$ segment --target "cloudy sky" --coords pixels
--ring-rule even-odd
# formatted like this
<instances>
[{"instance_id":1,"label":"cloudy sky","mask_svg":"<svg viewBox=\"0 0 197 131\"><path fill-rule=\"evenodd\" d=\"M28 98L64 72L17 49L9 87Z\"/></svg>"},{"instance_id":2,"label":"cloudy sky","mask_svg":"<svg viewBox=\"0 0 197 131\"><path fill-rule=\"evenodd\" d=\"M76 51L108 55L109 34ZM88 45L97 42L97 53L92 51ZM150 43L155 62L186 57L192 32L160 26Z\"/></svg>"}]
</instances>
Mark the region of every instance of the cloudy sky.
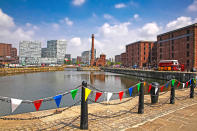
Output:
<instances>
[{"instance_id":1,"label":"cloudy sky","mask_svg":"<svg viewBox=\"0 0 197 131\"><path fill-rule=\"evenodd\" d=\"M89 50L91 47L91 34L95 34L95 46L97 50L97 55L101 53L106 54L108 58L110 58L125 51L125 45L140 40L156 40L156 35L197 22L197 0L0 0L0 43L4 42L13 44L14 46L18 48L18 44L20 40L37 40L43 42L42 46L45 47L47 40L62 39L68 40L67 53L72 54L72 57L80 56L82 51Z\"/></svg>"}]
</instances>

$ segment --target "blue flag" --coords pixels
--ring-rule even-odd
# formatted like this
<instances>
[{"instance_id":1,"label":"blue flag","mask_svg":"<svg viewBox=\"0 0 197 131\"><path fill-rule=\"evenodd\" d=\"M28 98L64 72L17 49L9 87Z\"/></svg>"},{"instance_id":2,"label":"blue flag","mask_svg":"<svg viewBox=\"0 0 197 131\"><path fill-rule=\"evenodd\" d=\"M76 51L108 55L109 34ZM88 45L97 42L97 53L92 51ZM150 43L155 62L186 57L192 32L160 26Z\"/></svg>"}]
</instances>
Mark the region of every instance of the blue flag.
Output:
<instances>
[{"instance_id":1,"label":"blue flag","mask_svg":"<svg viewBox=\"0 0 197 131\"><path fill-rule=\"evenodd\" d=\"M190 80L190 84L191 86L191 81L193 80Z\"/></svg>"},{"instance_id":2,"label":"blue flag","mask_svg":"<svg viewBox=\"0 0 197 131\"><path fill-rule=\"evenodd\" d=\"M59 108L60 103L61 101L62 95L59 95L52 98L55 100L55 101L58 108Z\"/></svg>"},{"instance_id":3,"label":"blue flag","mask_svg":"<svg viewBox=\"0 0 197 131\"><path fill-rule=\"evenodd\" d=\"M168 88L168 84L170 83L167 83L166 86L166 88Z\"/></svg>"},{"instance_id":4,"label":"blue flag","mask_svg":"<svg viewBox=\"0 0 197 131\"><path fill-rule=\"evenodd\" d=\"M132 95L133 87L129 88L130 97Z\"/></svg>"}]
</instances>

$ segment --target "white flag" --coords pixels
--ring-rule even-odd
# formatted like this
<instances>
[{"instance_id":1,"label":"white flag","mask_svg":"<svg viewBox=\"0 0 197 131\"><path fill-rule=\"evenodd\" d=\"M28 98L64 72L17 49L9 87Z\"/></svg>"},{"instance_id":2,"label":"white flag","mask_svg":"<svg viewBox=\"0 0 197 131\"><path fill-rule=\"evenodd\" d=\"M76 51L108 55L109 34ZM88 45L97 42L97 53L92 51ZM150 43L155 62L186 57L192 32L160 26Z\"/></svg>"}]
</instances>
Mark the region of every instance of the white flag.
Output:
<instances>
[{"instance_id":1,"label":"white flag","mask_svg":"<svg viewBox=\"0 0 197 131\"><path fill-rule=\"evenodd\" d=\"M107 101L108 103L112 95L112 93L107 93Z\"/></svg>"},{"instance_id":2,"label":"white flag","mask_svg":"<svg viewBox=\"0 0 197 131\"><path fill-rule=\"evenodd\" d=\"M155 96L158 90L158 88L155 88Z\"/></svg>"},{"instance_id":3,"label":"white flag","mask_svg":"<svg viewBox=\"0 0 197 131\"><path fill-rule=\"evenodd\" d=\"M22 100L18 99L11 98L11 102L12 112L14 112L17 107L21 104Z\"/></svg>"},{"instance_id":4,"label":"white flag","mask_svg":"<svg viewBox=\"0 0 197 131\"><path fill-rule=\"evenodd\" d=\"M185 83L183 83L183 89L185 87Z\"/></svg>"}]
</instances>

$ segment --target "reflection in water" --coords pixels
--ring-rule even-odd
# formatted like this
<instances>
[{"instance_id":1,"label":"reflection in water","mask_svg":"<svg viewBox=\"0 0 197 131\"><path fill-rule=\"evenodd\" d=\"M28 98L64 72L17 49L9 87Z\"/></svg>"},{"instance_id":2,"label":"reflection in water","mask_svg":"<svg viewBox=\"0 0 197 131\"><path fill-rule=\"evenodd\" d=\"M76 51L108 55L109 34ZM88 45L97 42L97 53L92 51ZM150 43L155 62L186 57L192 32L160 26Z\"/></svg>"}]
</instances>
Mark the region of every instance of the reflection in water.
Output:
<instances>
[{"instance_id":1,"label":"reflection in water","mask_svg":"<svg viewBox=\"0 0 197 131\"><path fill-rule=\"evenodd\" d=\"M81 85L82 81L86 81L94 86L100 90L107 92L117 92L125 90L139 82L139 78L131 76L106 72L93 72L83 71L79 72L75 70L69 69L64 70L66 71L50 72L45 72L35 73L23 74L12 76L4 76L0 77L0 96L5 96L25 100L35 100L53 96L66 92L73 89L79 85ZM76 96L75 100L73 100L70 94L63 96L61 102L60 107L63 107L71 105L80 99L81 89ZM33 104L28 104L22 103L16 110L13 114L36 111ZM11 111L10 110L10 103L0 102L0 116L5 115L9 115ZM39 110L44 110L49 109L56 108L56 105L54 101L50 101L48 102L44 102ZM104 93L99 99L98 101L106 100L106 94ZM111 99L119 99L119 95L114 93ZM92 92L89 97L93 99L95 98L95 94L96 93ZM128 97L130 93L126 92L123 97ZM137 94L137 88L134 88L133 92ZM156 81L152 80L146 79L146 81Z\"/></svg>"}]
</instances>

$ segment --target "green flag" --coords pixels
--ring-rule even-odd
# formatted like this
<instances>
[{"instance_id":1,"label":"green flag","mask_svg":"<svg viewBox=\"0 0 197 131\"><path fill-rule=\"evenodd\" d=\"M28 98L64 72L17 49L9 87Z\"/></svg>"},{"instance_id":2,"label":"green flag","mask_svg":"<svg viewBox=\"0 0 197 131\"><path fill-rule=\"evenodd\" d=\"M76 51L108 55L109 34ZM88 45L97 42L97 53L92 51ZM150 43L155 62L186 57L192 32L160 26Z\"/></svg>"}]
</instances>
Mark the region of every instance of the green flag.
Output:
<instances>
[{"instance_id":1,"label":"green flag","mask_svg":"<svg viewBox=\"0 0 197 131\"><path fill-rule=\"evenodd\" d=\"M76 90L71 90L71 94L74 101L76 95L78 91L78 89L74 89Z\"/></svg>"},{"instance_id":2,"label":"green flag","mask_svg":"<svg viewBox=\"0 0 197 131\"><path fill-rule=\"evenodd\" d=\"M138 92L139 92L140 87L140 83L137 84Z\"/></svg>"},{"instance_id":3,"label":"green flag","mask_svg":"<svg viewBox=\"0 0 197 131\"><path fill-rule=\"evenodd\" d=\"M175 80L176 79L172 79L172 86L174 86Z\"/></svg>"}]
</instances>

